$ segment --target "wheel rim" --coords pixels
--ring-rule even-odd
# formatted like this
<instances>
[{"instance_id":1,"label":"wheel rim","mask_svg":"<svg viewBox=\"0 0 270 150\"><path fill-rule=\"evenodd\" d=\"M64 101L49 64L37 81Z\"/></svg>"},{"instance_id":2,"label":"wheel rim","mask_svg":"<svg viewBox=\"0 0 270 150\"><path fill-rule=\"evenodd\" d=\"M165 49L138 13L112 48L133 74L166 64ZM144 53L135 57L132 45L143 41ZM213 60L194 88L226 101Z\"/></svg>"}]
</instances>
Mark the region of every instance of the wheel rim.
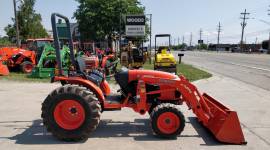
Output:
<instances>
[{"instance_id":1,"label":"wheel rim","mask_svg":"<svg viewBox=\"0 0 270 150\"><path fill-rule=\"evenodd\" d=\"M24 69L26 73L30 73L32 71L33 67L31 64L26 64L24 68Z\"/></svg>"},{"instance_id":2,"label":"wheel rim","mask_svg":"<svg viewBox=\"0 0 270 150\"><path fill-rule=\"evenodd\" d=\"M83 123L85 119L85 111L82 105L78 102L74 100L64 100L56 105L54 112L54 118L57 124L61 127L67 130L73 130L79 128Z\"/></svg>"},{"instance_id":3,"label":"wheel rim","mask_svg":"<svg viewBox=\"0 0 270 150\"><path fill-rule=\"evenodd\" d=\"M162 132L166 134L171 134L175 132L179 129L180 125L180 121L179 117L175 114L171 112L166 112L164 113L163 113L158 117L157 124L158 129Z\"/></svg>"}]
</instances>

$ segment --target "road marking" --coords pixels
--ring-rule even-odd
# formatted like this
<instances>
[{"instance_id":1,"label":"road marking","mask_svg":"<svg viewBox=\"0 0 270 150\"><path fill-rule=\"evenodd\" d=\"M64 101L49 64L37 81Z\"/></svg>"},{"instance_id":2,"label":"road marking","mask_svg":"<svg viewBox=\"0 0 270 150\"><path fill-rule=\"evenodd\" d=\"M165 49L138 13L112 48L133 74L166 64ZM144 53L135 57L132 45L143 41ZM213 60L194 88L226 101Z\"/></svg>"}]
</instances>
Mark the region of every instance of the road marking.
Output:
<instances>
[{"instance_id":1,"label":"road marking","mask_svg":"<svg viewBox=\"0 0 270 150\"><path fill-rule=\"evenodd\" d=\"M270 69L263 68L252 66L244 65L230 62L225 62L218 60L214 59L214 61L226 64L231 64L232 65L244 67L253 69L265 71L270 72ZM201 57L199 56L192 56L195 57Z\"/></svg>"},{"instance_id":2,"label":"road marking","mask_svg":"<svg viewBox=\"0 0 270 150\"><path fill-rule=\"evenodd\" d=\"M223 63L227 64L225 63L230 64L243 67L254 69L265 71L270 72L270 69L268 69L257 67L245 65L235 63L227 62L217 61Z\"/></svg>"}]
</instances>

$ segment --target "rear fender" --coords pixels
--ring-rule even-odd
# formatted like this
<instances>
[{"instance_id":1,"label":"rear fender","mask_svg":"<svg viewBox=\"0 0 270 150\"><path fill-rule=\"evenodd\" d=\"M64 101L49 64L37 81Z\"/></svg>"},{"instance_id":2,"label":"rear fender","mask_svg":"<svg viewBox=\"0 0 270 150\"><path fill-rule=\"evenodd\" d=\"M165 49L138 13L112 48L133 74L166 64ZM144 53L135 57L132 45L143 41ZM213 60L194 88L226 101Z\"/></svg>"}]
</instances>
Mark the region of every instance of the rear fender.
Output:
<instances>
[{"instance_id":1,"label":"rear fender","mask_svg":"<svg viewBox=\"0 0 270 150\"><path fill-rule=\"evenodd\" d=\"M52 78L52 82L63 81L67 83L68 84L80 85L85 87L89 89L95 94L96 94L96 95L98 99L101 103L101 104L105 104L104 103L105 98L101 89L93 83L91 81L83 79L79 77L59 77L57 76Z\"/></svg>"},{"instance_id":2,"label":"rear fender","mask_svg":"<svg viewBox=\"0 0 270 150\"><path fill-rule=\"evenodd\" d=\"M104 94L107 95L111 94L111 90L109 85L107 81L105 80L101 83L100 87Z\"/></svg>"}]
</instances>

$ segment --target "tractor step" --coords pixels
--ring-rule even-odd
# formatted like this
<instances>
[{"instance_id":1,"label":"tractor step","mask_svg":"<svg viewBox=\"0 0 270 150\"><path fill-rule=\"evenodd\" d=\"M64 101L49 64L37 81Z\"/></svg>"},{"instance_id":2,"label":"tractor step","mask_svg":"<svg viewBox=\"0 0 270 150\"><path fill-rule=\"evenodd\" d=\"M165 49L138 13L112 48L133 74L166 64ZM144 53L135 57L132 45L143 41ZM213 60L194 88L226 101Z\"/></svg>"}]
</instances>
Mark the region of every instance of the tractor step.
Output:
<instances>
[{"instance_id":1,"label":"tractor step","mask_svg":"<svg viewBox=\"0 0 270 150\"><path fill-rule=\"evenodd\" d=\"M110 104L121 104L122 103L122 99L121 95L116 94L114 95L110 95L106 96L106 102Z\"/></svg>"},{"instance_id":2,"label":"tractor step","mask_svg":"<svg viewBox=\"0 0 270 150\"><path fill-rule=\"evenodd\" d=\"M123 102L121 95L116 94L114 95L110 95L106 96L106 101L105 99L106 103L105 101L106 108L105 106L103 110L106 111L117 111L121 110L122 106L121 108L121 105Z\"/></svg>"}]
</instances>

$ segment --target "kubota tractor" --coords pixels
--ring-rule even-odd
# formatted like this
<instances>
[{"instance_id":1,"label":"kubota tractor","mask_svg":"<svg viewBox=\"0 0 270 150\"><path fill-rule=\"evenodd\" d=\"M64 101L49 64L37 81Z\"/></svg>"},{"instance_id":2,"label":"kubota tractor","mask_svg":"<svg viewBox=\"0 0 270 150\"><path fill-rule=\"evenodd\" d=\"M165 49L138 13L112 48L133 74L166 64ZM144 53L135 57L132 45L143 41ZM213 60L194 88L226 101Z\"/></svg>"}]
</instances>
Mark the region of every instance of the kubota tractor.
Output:
<instances>
[{"instance_id":1,"label":"kubota tractor","mask_svg":"<svg viewBox=\"0 0 270 150\"><path fill-rule=\"evenodd\" d=\"M87 68L92 69L97 69L99 68L104 70L107 77L114 75L117 67L117 65L119 61L117 57L116 58L116 53L112 51L106 53L102 50L98 48L96 48L94 43L90 44L93 46L89 47L91 46L88 46L89 48L85 50L81 51L83 52L85 56L81 56L85 58L82 59L87 59Z\"/></svg>"},{"instance_id":2,"label":"kubota tractor","mask_svg":"<svg viewBox=\"0 0 270 150\"><path fill-rule=\"evenodd\" d=\"M42 52L45 44L53 42L52 41L52 39L28 39L27 42L27 44L21 48L7 47L1 48L0 51L0 61L4 62L8 67L10 69L18 69L24 73L31 73L34 67L39 59ZM1 69L0 72L1 74Z\"/></svg>"},{"instance_id":3,"label":"kubota tractor","mask_svg":"<svg viewBox=\"0 0 270 150\"><path fill-rule=\"evenodd\" d=\"M4 62L8 67L10 69L20 69L22 72L27 73L31 73L31 72L33 68L36 63L36 53L33 51L26 50L19 48L2 48L1 50L0 48L1 54L1 59L0 61Z\"/></svg>"},{"instance_id":4,"label":"kubota tractor","mask_svg":"<svg viewBox=\"0 0 270 150\"><path fill-rule=\"evenodd\" d=\"M100 120L100 116L103 111L120 110L125 107L131 108L137 113L142 115L150 113L151 126L154 132L158 136L168 138L174 138L181 134L185 126L185 118L183 114L180 110L180 106L184 101L197 117L199 122L211 131L216 138L222 142L237 144L245 144L246 142L244 138L238 117L236 112L231 110L213 98L206 94L201 95L197 88L184 77L164 72L148 70L121 70L115 74L115 79L120 87L119 93L111 93L109 85L104 78L104 74L96 69L89 72L85 72L85 65L83 61L79 61L74 57L74 53L72 45L71 34L69 34L70 40L70 56L74 69L70 71L68 76L64 76L61 63L60 49L55 21L57 17L63 18L66 22L69 30L69 19L59 14L52 14L52 25L56 50L59 74L52 78L52 82L60 81L64 86L57 88L48 95L42 105L42 117L44 125L54 136L62 140L71 141L75 141L88 138L89 134L95 130L99 124Z\"/></svg>"}]
</instances>

